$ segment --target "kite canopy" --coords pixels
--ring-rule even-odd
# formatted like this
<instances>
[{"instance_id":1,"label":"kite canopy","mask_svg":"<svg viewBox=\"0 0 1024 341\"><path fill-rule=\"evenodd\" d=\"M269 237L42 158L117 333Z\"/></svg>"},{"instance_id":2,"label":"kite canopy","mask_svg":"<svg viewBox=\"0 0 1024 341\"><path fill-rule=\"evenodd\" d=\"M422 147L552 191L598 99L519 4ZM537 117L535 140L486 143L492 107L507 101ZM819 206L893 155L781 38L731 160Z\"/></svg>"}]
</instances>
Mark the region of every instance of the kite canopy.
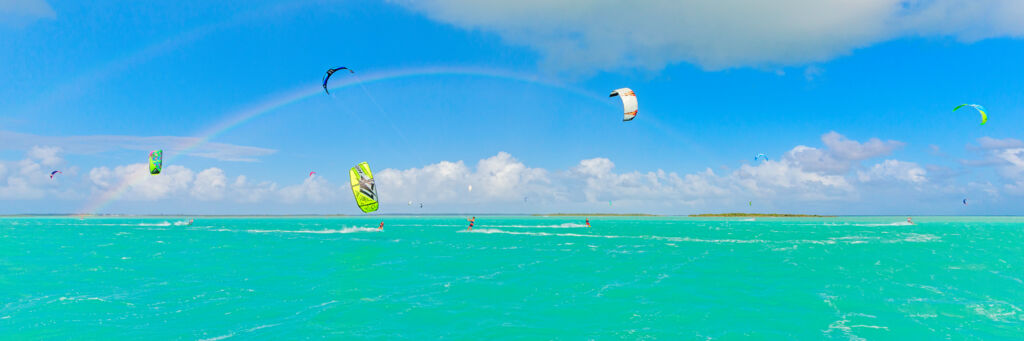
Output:
<instances>
[{"instance_id":1,"label":"kite canopy","mask_svg":"<svg viewBox=\"0 0 1024 341\"><path fill-rule=\"evenodd\" d=\"M357 204L361 210L365 213L376 211L379 206L377 193L372 173L367 162L363 162L350 169L350 181L353 193Z\"/></svg>"},{"instance_id":2,"label":"kite canopy","mask_svg":"<svg viewBox=\"0 0 1024 341\"><path fill-rule=\"evenodd\" d=\"M966 206L968 205L967 199L965 199L967 198L963 199L963 205Z\"/></svg>"},{"instance_id":3,"label":"kite canopy","mask_svg":"<svg viewBox=\"0 0 1024 341\"><path fill-rule=\"evenodd\" d=\"M767 161L768 159L767 155L763 153L760 153L756 155L755 154L754 161L757 161L759 158L763 160Z\"/></svg>"},{"instance_id":4,"label":"kite canopy","mask_svg":"<svg viewBox=\"0 0 1024 341\"><path fill-rule=\"evenodd\" d=\"M987 114L985 110L981 105L973 104L963 104L956 106L953 110L954 112L958 110L963 107L968 106L973 108L979 112L981 116L981 121L980 125L984 125L987 121Z\"/></svg>"},{"instance_id":5,"label":"kite canopy","mask_svg":"<svg viewBox=\"0 0 1024 341\"><path fill-rule=\"evenodd\" d=\"M638 102L635 93L630 88L621 88L615 90L610 93L609 97L614 97L618 96L622 100L624 111L623 121L630 121L634 119L638 112Z\"/></svg>"},{"instance_id":6,"label":"kite canopy","mask_svg":"<svg viewBox=\"0 0 1024 341\"><path fill-rule=\"evenodd\" d=\"M149 155L149 166L150 174L155 175L160 173L162 169L162 150L153 150Z\"/></svg>"},{"instance_id":7,"label":"kite canopy","mask_svg":"<svg viewBox=\"0 0 1024 341\"><path fill-rule=\"evenodd\" d=\"M61 174L63 173L58 170L55 170L50 173L50 178L53 179L54 175L59 173Z\"/></svg>"},{"instance_id":8,"label":"kite canopy","mask_svg":"<svg viewBox=\"0 0 1024 341\"><path fill-rule=\"evenodd\" d=\"M310 177L314 175L315 174L317 173L315 171L311 171L308 176L310 176Z\"/></svg>"},{"instance_id":9,"label":"kite canopy","mask_svg":"<svg viewBox=\"0 0 1024 341\"><path fill-rule=\"evenodd\" d=\"M347 70L351 73L355 73L352 70L346 67L339 67L337 68L332 68L327 70L322 82L322 85L326 93L329 94L328 88L327 85L330 78L336 71L343 70Z\"/></svg>"}]
</instances>

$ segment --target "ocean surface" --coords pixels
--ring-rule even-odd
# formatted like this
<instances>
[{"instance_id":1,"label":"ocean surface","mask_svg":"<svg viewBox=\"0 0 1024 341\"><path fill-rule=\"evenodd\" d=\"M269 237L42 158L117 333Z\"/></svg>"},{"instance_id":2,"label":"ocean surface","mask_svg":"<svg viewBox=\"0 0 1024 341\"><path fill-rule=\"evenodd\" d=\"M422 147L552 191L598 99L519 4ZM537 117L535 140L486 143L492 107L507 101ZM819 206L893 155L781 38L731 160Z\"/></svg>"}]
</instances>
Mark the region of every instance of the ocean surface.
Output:
<instances>
[{"instance_id":1,"label":"ocean surface","mask_svg":"<svg viewBox=\"0 0 1024 341\"><path fill-rule=\"evenodd\" d=\"M916 226L905 223L905 217L778 218L594 217L588 229L581 217L478 216L474 230L466 231L466 216L381 216L373 217L197 217L190 227L184 217L0 217L0 339L295 339L318 338L353 339L739 339L1022 339L1024 328L1024 217L915 217Z\"/></svg>"}]
</instances>

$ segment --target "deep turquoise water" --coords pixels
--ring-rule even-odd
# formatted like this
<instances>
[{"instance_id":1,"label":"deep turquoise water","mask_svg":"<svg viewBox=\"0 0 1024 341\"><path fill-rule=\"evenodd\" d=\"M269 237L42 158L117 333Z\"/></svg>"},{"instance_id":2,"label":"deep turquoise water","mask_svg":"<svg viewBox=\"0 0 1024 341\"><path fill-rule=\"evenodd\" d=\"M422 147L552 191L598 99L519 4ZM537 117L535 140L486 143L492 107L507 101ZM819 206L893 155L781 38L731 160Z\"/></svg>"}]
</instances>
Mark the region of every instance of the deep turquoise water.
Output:
<instances>
[{"instance_id":1,"label":"deep turquoise water","mask_svg":"<svg viewBox=\"0 0 1024 341\"><path fill-rule=\"evenodd\" d=\"M592 218L593 228L581 228L582 217L478 217L475 231L465 233L465 217L388 217L384 231L374 230L381 217L279 218L198 218L192 226L175 225L181 218L0 218L0 339L295 339L299 338L466 339L732 339L749 337L775 339L1020 339L1024 333L1024 218L988 217L918 217L914 226L903 224L903 217L857 217L790 219Z\"/></svg>"}]
</instances>

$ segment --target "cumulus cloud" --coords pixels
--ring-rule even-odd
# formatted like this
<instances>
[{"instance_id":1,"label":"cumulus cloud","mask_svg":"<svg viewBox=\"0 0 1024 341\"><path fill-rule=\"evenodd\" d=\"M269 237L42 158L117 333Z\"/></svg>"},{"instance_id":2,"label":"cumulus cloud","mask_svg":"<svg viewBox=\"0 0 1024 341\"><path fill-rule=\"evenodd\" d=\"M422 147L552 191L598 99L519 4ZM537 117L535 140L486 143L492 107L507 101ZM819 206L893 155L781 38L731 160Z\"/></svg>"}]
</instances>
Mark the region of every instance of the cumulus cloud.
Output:
<instances>
[{"instance_id":1,"label":"cumulus cloud","mask_svg":"<svg viewBox=\"0 0 1024 341\"><path fill-rule=\"evenodd\" d=\"M333 199L337 199L342 190L350 191L350 189L332 185L325 178L315 175L306 178L301 184L280 188L280 198L286 202L292 203L295 202L325 202Z\"/></svg>"},{"instance_id":2,"label":"cumulus cloud","mask_svg":"<svg viewBox=\"0 0 1024 341\"><path fill-rule=\"evenodd\" d=\"M103 167L94 168L88 173L88 177L99 192L107 193L120 191L124 200L145 200L149 201L161 199L181 193L186 193L190 187L195 175L193 171L183 166L175 165L164 167L159 176L153 176L149 173L147 164L138 163L129 165L119 166L113 168Z\"/></svg>"},{"instance_id":3,"label":"cumulus cloud","mask_svg":"<svg viewBox=\"0 0 1024 341\"><path fill-rule=\"evenodd\" d=\"M52 7L44 0L0 0L0 25L18 27L22 27L40 19L56 19L56 14Z\"/></svg>"},{"instance_id":4,"label":"cumulus cloud","mask_svg":"<svg viewBox=\"0 0 1024 341\"><path fill-rule=\"evenodd\" d=\"M827 148L821 149L804 146L795 147L784 155L783 159L792 163L804 170L814 172L821 172L833 174L842 174L848 172L856 162L878 157L889 155L895 150L904 146L902 142L892 140L884 141L876 138L872 138L863 143L849 139L838 133L833 131L822 135L821 140Z\"/></svg>"},{"instance_id":5,"label":"cumulus cloud","mask_svg":"<svg viewBox=\"0 0 1024 341\"><path fill-rule=\"evenodd\" d=\"M915 163L896 160L884 160L886 161L874 165L866 171L857 171L857 177L862 182L887 182L900 181L912 183L923 183L927 181L926 174L926 170Z\"/></svg>"},{"instance_id":6,"label":"cumulus cloud","mask_svg":"<svg viewBox=\"0 0 1024 341\"><path fill-rule=\"evenodd\" d=\"M283 198L299 200L318 200L317 196L295 196L296 191L279 189L277 184L272 182L250 183L244 175L238 175L232 180L219 167L208 168L197 172L180 165L165 166L159 176L149 175L147 164L141 163L114 167L97 167L90 170L87 177L93 189L94 199L109 197L115 194L122 200L151 201L167 199L194 199L202 201L226 201L249 203L271 200L277 201Z\"/></svg>"},{"instance_id":7,"label":"cumulus cloud","mask_svg":"<svg viewBox=\"0 0 1024 341\"><path fill-rule=\"evenodd\" d=\"M206 142L198 137L102 135L53 137L5 131L0 131L0 140L5 142L0 145L0 149L17 150L23 150L36 145L47 145L51 148L58 148L62 152L76 154L92 154L109 151L120 150L150 151L156 149L164 149L165 157L177 154L208 158L223 161L257 161L258 157L273 154L277 150L255 147L213 142Z\"/></svg>"},{"instance_id":8,"label":"cumulus cloud","mask_svg":"<svg viewBox=\"0 0 1024 341\"><path fill-rule=\"evenodd\" d=\"M208 168L196 174L190 192L191 196L197 199L206 201L213 200L219 200L224 197L227 186L227 179L222 170L218 168Z\"/></svg>"},{"instance_id":9,"label":"cumulus cloud","mask_svg":"<svg viewBox=\"0 0 1024 341\"><path fill-rule=\"evenodd\" d=\"M387 169L378 172L378 188L389 195L381 196L385 204L424 200L425 195L433 203L468 203L521 201L525 196L536 202L565 203L592 203L612 200L659 205L697 205L710 202L735 200L738 196L778 197L806 200L831 200L848 199L857 194L856 177L850 172L861 161L885 155L902 146L902 142L871 139L865 142L853 141L833 131L822 136L823 149L804 146L796 146L780 159L742 166L735 171L719 174L710 169L690 174L680 174L663 170L618 172L613 161L606 158L585 159L567 170L550 170L528 167L505 152L479 161L474 168L466 166L465 161L444 161L423 167L403 170ZM866 177L894 173L897 169L906 171L900 177L914 183L925 183L924 170L912 163L891 160L864 173ZM467 189L473 184L473 192Z\"/></svg>"},{"instance_id":10,"label":"cumulus cloud","mask_svg":"<svg viewBox=\"0 0 1024 341\"><path fill-rule=\"evenodd\" d=\"M399 0L401 4L432 19L466 29L495 33L510 43L529 47L539 51L548 67L580 71L613 70L631 67L656 70L673 63L688 62L710 69L797 65L826 61L859 48L894 39L923 36L952 37L966 42L995 37L1024 37L1024 2L1013 0L976 1L972 0L785 0L767 1L711 0L622 2L605 0L577 0L555 1L529 0L478 1L472 0Z\"/></svg>"},{"instance_id":11,"label":"cumulus cloud","mask_svg":"<svg viewBox=\"0 0 1024 341\"><path fill-rule=\"evenodd\" d=\"M1004 178L1012 182L1024 181L1024 141L1011 138L1001 139L997 139L989 137L983 137L978 139L978 145L969 147L980 152L985 156L981 159L967 160L960 161L965 165L979 167L994 167L999 174Z\"/></svg>"},{"instance_id":12,"label":"cumulus cloud","mask_svg":"<svg viewBox=\"0 0 1024 341\"><path fill-rule=\"evenodd\" d=\"M551 198L557 196L558 189L550 186L549 173L543 169L528 167L507 153L500 151L497 155L481 160L476 164L476 169L472 170L461 161L456 162L444 161L423 167L404 170L384 169L376 174L378 190L388 192L386 196L382 195L381 200L387 202L423 201L428 199L432 201L467 202L483 201L498 202L518 201L530 196ZM474 187L473 191L468 190L470 186Z\"/></svg>"},{"instance_id":13,"label":"cumulus cloud","mask_svg":"<svg viewBox=\"0 0 1024 341\"><path fill-rule=\"evenodd\" d=\"M60 194L68 197L68 193L61 191L57 188L65 176L74 176L77 172L77 168L73 168L62 170L63 174L54 179L50 179L49 172L64 164L64 160L59 154L60 148L48 146L32 146L26 153L26 158L21 160L8 162L0 161L0 199L39 199L48 195Z\"/></svg>"},{"instance_id":14,"label":"cumulus cloud","mask_svg":"<svg viewBox=\"0 0 1024 341\"><path fill-rule=\"evenodd\" d=\"M989 183L964 187L949 183L933 183L928 177L930 171L914 162L890 159L866 166L862 164L871 159L886 156L904 143L873 138L862 142L849 139L834 131L822 135L820 147L796 146L778 158L715 171L710 168L687 174L663 170L620 170L611 159L602 157L585 159L566 169L533 168L504 151L469 164L464 161L442 161L417 168L380 170L375 174L383 205L402 206L408 201L429 203L433 207L515 207L508 203L529 203L555 210L614 201L616 209L665 211L741 205L752 199L794 205L826 202L856 202L863 195L882 190L960 192L965 188L997 194L999 187ZM334 184L319 175L307 177L300 183L282 186L270 181L251 181L244 175L231 175L217 167L195 170L179 165L168 165L159 176L151 176L145 163L111 167L95 167L84 176L95 201L113 197L135 201L176 200L180 202L275 204L326 203L351 199L346 179L341 179L342 184ZM0 199L43 198L54 194L59 182L47 179L47 164L63 165L60 147L33 146L24 160L0 163ZM1009 193L1024 192L1024 148L993 148L1017 146L1010 141L979 140L981 144L995 149L979 149L1000 160L1000 166L1019 170L1005 174L1019 176L1002 187Z\"/></svg>"}]
</instances>

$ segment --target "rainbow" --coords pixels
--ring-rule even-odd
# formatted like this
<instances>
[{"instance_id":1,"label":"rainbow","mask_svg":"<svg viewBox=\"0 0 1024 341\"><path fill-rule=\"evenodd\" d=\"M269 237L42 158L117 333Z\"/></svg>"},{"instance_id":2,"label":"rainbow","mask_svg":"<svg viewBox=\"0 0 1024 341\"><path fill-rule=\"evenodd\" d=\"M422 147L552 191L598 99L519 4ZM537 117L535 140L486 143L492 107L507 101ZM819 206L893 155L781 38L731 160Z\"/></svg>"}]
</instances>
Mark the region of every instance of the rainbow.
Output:
<instances>
[{"instance_id":1,"label":"rainbow","mask_svg":"<svg viewBox=\"0 0 1024 341\"><path fill-rule=\"evenodd\" d=\"M514 81L555 88L604 103L605 98L593 94L567 85L539 78L535 76L508 71L476 67L423 67L365 73L360 73L355 77L334 77L328 89L334 90L369 83L414 77L437 76L467 76L493 78ZM273 96L256 104L228 115L226 119L200 132L197 138L184 145L166 149L175 151L174 155L165 152L164 164L177 155L182 155L241 125L262 115L315 96L323 95L322 86L312 85L291 90ZM115 185L92 200L81 210L80 214L95 214L120 199L130 188L150 177L148 171L124 177L120 183Z\"/></svg>"}]
</instances>

